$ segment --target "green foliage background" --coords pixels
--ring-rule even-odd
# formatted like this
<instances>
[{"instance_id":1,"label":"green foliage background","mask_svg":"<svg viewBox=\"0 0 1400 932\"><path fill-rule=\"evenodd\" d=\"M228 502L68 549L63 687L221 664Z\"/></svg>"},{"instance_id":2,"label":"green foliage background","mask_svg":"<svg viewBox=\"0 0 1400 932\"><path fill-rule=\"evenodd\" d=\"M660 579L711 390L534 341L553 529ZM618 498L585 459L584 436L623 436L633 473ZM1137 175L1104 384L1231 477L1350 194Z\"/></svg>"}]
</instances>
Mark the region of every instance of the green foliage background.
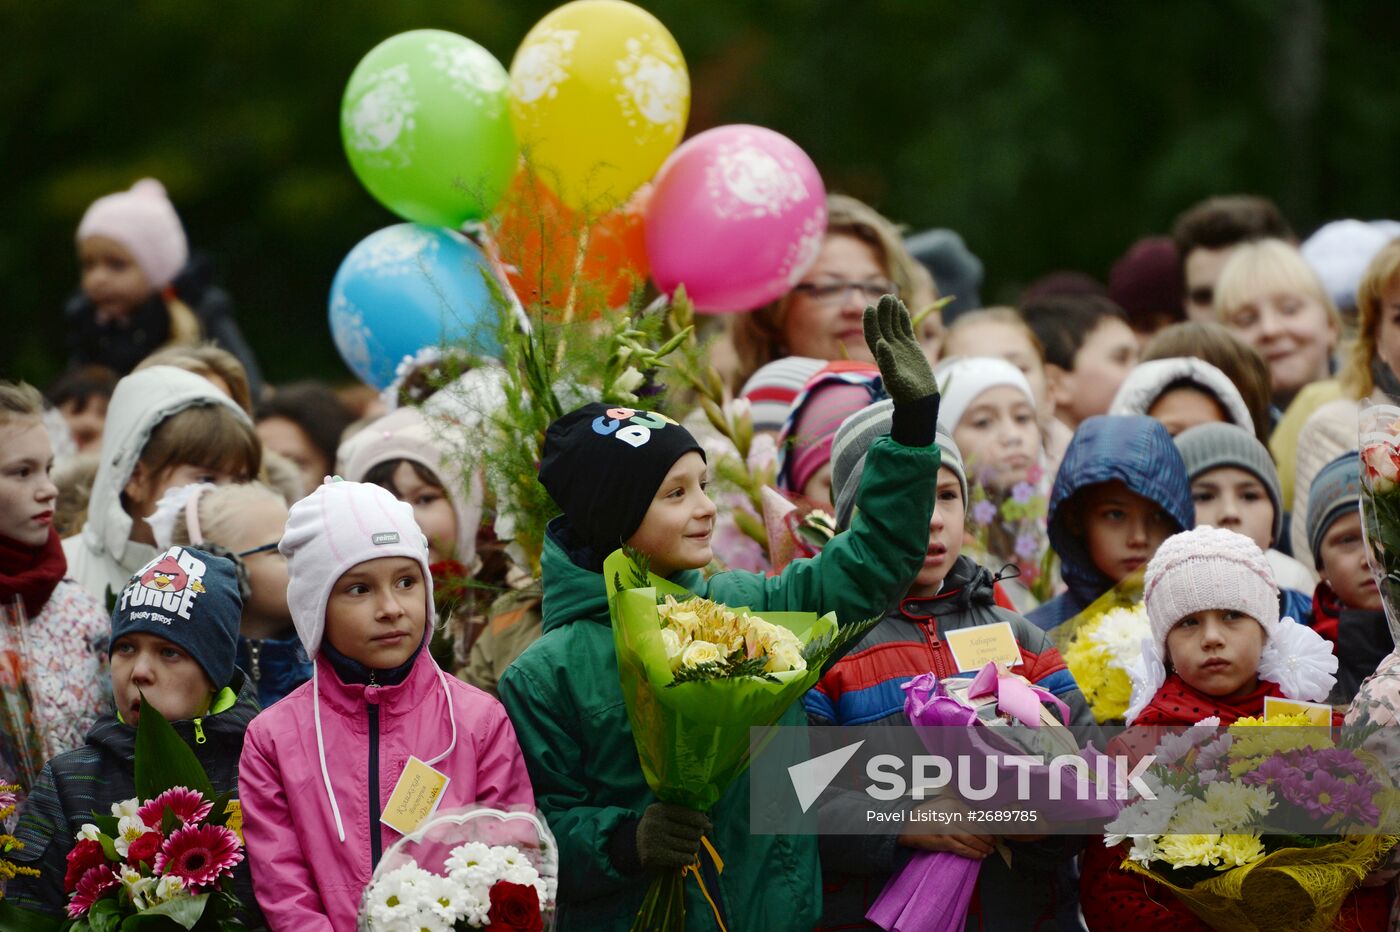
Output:
<instances>
[{"instance_id":1,"label":"green foliage background","mask_svg":"<svg viewBox=\"0 0 1400 932\"><path fill-rule=\"evenodd\" d=\"M988 268L984 298L1006 300L1026 281L1055 268L1078 268L1101 277L1133 238L1166 229L1177 212L1205 194L1250 190L1276 198L1302 233L1334 217L1400 217L1400 90L1389 56L1400 36L1400 5L1386 0L1235 0L1140 3L955 2L944 0L647 0L687 55L694 91L690 133L730 121L760 123L787 134L814 157L830 189L860 195L910 227L949 226L960 231ZM343 85L358 59L382 38L415 27L447 28L477 40L508 65L516 45L553 0L350 0L329 4L292 0L87 2L0 0L0 289L0 371L43 382L61 369L59 309L77 281L71 236L83 209L95 197L152 173L168 186L196 247L211 253L271 381L314 375L346 380L325 324L326 293L340 259L363 236L394 221L355 181L339 148L338 109Z\"/></svg>"}]
</instances>

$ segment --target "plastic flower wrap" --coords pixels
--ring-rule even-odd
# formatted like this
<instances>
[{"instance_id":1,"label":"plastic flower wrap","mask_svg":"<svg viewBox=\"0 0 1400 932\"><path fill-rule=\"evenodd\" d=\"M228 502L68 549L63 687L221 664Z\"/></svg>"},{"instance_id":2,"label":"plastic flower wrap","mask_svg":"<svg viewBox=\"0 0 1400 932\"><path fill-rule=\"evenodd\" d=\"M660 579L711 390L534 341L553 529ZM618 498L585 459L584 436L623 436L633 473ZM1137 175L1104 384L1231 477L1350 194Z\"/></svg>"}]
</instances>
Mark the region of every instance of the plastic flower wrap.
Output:
<instances>
[{"instance_id":1,"label":"plastic flower wrap","mask_svg":"<svg viewBox=\"0 0 1400 932\"><path fill-rule=\"evenodd\" d=\"M508 812L482 807L469 807L439 813L411 835L403 836L385 852L362 898L358 921L360 932L389 932L394 929L433 932L487 928L507 932L539 932L553 927L558 873L558 852L552 835L541 817L529 811Z\"/></svg>"},{"instance_id":2,"label":"plastic flower wrap","mask_svg":"<svg viewBox=\"0 0 1400 932\"><path fill-rule=\"evenodd\" d=\"M646 571L643 558L618 550L605 560L604 569L623 696L644 776L658 799L703 811L710 809L750 764L750 728L773 725L818 680L823 664L841 648L864 634L877 619L838 628L834 613L764 612L758 617L743 608L718 605ZM704 886L703 871L697 866L655 876L632 928L651 931L685 928L685 880L688 873Z\"/></svg>"},{"instance_id":3,"label":"plastic flower wrap","mask_svg":"<svg viewBox=\"0 0 1400 932\"><path fill-rule=\"evenodd\" d=\"M1018 580L1038 603L1046 602L1055 595L1058 582L1057 560L1048 542L1048 501L1046 496L1044 471L1038 464L1030 468L1027 479L1017 483L999 502L989 497L984 477L979 477L971 486L966 519L967 553L980 563L996 570L1008 562L1016 567Z\"/></svg>"},{"instance_id":4,"label":"plastic flower wrap","mask_svg":"<svg viewBox=\"0 0 1400 932\"><path fill-rule=\"evenodd\" d=\"M242 905L232 890L233 869L245 860L244 846L233 819L236 809L227 806L231 794L216 795L194 753L152 705L145 703L137 726L135 780L138 796L112 804L108 813L93 812L91 821L83 825L67 858L63 887L68 896L66 929L87 930L130 928L158 930L235 928ZM50 918L10 907L2 916L6 928L46 928Z\"/></svg>"},{"instance_id":5,"label":"plastic flower wrap","mask_svg":"<svg viewBox=\"0 0 1400 932\"><path fill-rule=\"evenodd\" d=\"M1129 705L1132 689L1129 671L1141 654L1143 638L1150 638L1150 627L1145 609L1142 605L1111 607L1075 628L1063 653L1063 657L1098 722L1121 721Z\"/></svg>"},{"instance_id":6,"label":"plastic flower wrap","mask_svg":"<svg viewBox=\"0 0 1400 932\"><path fill-rule=\"evenodd\" d=\"M953 759L969 751L982 758L1032 753L1051 758L1059 754L1082 755L1096 773L1098 754L1091 748L1080 751L1072 733L1060 723L1069 719L1068 706L1048 691L989 662L974 678L939 678L925 673L904 684L906 715L912 725L923 726L921 737L932 753ZM963 928L982 862L951 852L917 851L886 884L865 917L884 930L931 932L954 932ZM1101 800L1096 792L1085 792L1079 776L1070 768L1053 769L1041 764L1027 768L1033 798L989 799L979 804L989 808L1052 805L1058 815L1072 821L1110 818L1120 810L1113 794ZM1017 786L1016 766L1004 762L997 786ZM1060 711L1058 720L1046 705Z\"/></svg>"},{"instance_id":7,"label":"plastic flower wrap","mask_svg":"<svg viewBox=\"0 0 1400 932\"><path fill-rule=\"evenodd\" d=\"M27 795L45 762L50 757L42 734L34 718L34 709L26 675L26 667L32 654L28 646L28 625L23 602L17 595L12 601L0 602L0 772L12 774L22 796Z\"/></svg>"},{"instance_id":8,"label":"plastic flower wrap","mask_svg":"<svg viewBox=\"0 0 1400 932\"><path fill-rule=\"evenodd\" d=\"M1329 930L1345 899L1400 838L1379 833L1380 826L1394 824L1394 788L1382 764L1364 750L1365 734L1358 729L1334 743L1328 728L1308 727L1306 715L1274 715L1267 720L1243 718L1222 732L1214 718L1161 740L1154 752L1156 759L1145 779L1157 798L1137 798L1108 826L1103 842L1109 847L1131 843L1121 867L1162 884L1213 928L1249 930L1268 928Z\"/></svg>"},{"instance_id":9,"label":"plastic flower wrap","mask_svg":"<svg viewBox=\"0 0 1400 932\"><path fill-rule=\"evenodd\" d=\"M1363 531L1372 570L1378 584L1392 636L1400 642L1400 407L1393 403L1369 406L1361 411L1359 423L1359 452L1361 459L1361 507Z\"/></svg>"}]
</instances>

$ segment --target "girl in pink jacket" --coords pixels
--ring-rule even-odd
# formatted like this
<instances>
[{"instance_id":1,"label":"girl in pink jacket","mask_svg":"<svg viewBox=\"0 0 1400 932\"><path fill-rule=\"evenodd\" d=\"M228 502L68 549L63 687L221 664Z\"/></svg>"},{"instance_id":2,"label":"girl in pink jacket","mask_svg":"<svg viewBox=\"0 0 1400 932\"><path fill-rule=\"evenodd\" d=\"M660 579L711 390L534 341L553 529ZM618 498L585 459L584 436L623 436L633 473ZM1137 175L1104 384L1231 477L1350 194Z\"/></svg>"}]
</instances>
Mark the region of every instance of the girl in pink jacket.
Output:
<instances>
[{"instance_id":1,"label":"girl in pink jacket","mask_svg":"<svg viewBox=\"0 0 1400 932\"><path fill-rule=\"evenodd\" d=\"M474 804L504 809L533 807L533 794L515 733L499 701L443 673L425 648L434 614L426 541L414 521L412 507L374 485L330 480L291 509L280 550L289 560L288 600L298 634L314 664L313 679L258 716L249 727L239 767L244 830L257 900L273 930L352 932L361 896L385 848L401 836L380 818L411 756L448 777L438 807L444 809Z\"/></svg>"}]
</instances>

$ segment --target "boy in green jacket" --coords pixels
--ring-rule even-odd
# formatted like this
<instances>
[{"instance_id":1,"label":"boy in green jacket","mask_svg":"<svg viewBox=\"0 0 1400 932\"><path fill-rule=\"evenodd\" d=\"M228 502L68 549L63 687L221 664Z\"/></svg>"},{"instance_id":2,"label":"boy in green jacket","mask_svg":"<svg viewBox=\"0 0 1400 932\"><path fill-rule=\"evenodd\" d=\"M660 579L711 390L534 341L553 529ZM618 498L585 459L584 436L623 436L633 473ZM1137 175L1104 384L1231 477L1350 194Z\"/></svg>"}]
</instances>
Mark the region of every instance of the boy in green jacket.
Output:
<instances>
[{"instance_id":1,"label":"boy in green jacket","mask_svg":"<svg viewBox=\"0 0 1400 932\"><path fill-rule=\"evenodd\" d=\"M664 416L594 403L565 415L549 427L539 478L564 513L550 523L542 561L544 634L503 673L498 688L524 752L537 803L560 845L559 930L629 930L653 871L678 869L694 862L704 834L723 860L723 871L709 887L731 930L810 930L821 916L820 867L815 836L750 834L748 812L749 776L742 776L707 814L658 801L646 784L633 741L619 679L601 562L624 542L649 556L651 570L703 597L757 611L834 611L842 623L880 616L898 601L923 565L941 455L934 441L939 398L935 382L902 302L890 295L865 311L864 330L895 408L890 435L872 445L858 494L856 519L815 558L795 561L777 578L733 570L706 579L698 570L710 562L715 507L704 491L708 476L703 451L687 430ZM687 882L687 929L716 929L715 912L694 883ZM806 722L801 704L794 704L780 721L793 726Z\"/></svg>"}]
</instances>

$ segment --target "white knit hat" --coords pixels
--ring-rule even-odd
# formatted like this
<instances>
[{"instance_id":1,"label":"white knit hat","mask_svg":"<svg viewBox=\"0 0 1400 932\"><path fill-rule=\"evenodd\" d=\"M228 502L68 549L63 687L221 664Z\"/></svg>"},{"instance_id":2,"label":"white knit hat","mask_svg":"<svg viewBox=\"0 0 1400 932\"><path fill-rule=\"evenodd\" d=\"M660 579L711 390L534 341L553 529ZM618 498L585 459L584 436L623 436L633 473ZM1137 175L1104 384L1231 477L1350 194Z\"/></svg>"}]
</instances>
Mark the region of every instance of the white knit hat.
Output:
<instances>
[{"instance_id":1,"label":"white knit hat","mask_svg":"<svg viewBox=\"0 0 1400 932\"><path fill-rule=\"evenodd\" d=\"M1278 591L1271 568L1263 552L1250 538L1235 532L1208 525L1168 537L1148 564L1144 581L1144 600L1155 645L1164 657L1167 634L1177 622L1188 615L1207 610L1234 610L1253 618L1263 627L1266 636L1272 635L1279 625Z\"/></svg>"},{"instance_id":2,"label":"white knit hat","mask_svg":"<svg viewBox=\"0 0 1400 932\"><path fill-rule=\"evenodd\" d=\"M1023 373L1013 364L999 357L955 357L942 361L935 369L935 377L941 392L938 421L950 434L954 432L966 411L981 394L994 387L1007 386L1020 390L1034 408L1036 401L1031 386Z\"/></svg>"},{"instance_id":3,"label":"white knit hat","mask_svg":"<svg viewBox=\"0 0 1400 932\"><path fill-rule=\"evenodd\" d=\"M425 583L428 628L435 620L432 580L426 539L416 523L412 506L396 499L388 490L375 485L327 478L325 483L291 507L279 550L288 559L289 581L287 597L295 628L309 656L314 658L323 640L327 602L332 587L343 574L359 563L386 557L406 557L420 563Z\"/></svg>"},{"instance_id":4,"label":"white knit hat","mask_svg":"<svg viewBox=\"0 0 1400 932\"><path fill-rule=\"evenodd\" d=\"M154 289L162 289L174 279L189 258L186 235L174 207L160 182L147 178L136 182L131 189L100 197L88 208L79 224L76 237L79 242L89 237L100 236L115 240L130 252Z\"/></svg>"},{"instance_id":5,"label":"white knit hat","mask_svg":"<svg viewBox=\"0 0 1400 932\"><path fill-rule=\"evenodd\" d=\"M1267 636L1257 672L1260 678L1278 684L1285 697L1307 701L1323 701L1332 689L1338 664L1329 642L1306 625L1279 616L1279 596L1273 573L1262 550L1248 537L1225 529L1203 526L1168 537L1148 564L1144 582L1144 599L1152 637L1142 641L1142 656L1129 672L1133 695L1125 717L1130 725L1165 681L1166 636L1175 624L1186 616L1206 610L1234 610L1257 620Z\"/></svg>"}]
</instances>

